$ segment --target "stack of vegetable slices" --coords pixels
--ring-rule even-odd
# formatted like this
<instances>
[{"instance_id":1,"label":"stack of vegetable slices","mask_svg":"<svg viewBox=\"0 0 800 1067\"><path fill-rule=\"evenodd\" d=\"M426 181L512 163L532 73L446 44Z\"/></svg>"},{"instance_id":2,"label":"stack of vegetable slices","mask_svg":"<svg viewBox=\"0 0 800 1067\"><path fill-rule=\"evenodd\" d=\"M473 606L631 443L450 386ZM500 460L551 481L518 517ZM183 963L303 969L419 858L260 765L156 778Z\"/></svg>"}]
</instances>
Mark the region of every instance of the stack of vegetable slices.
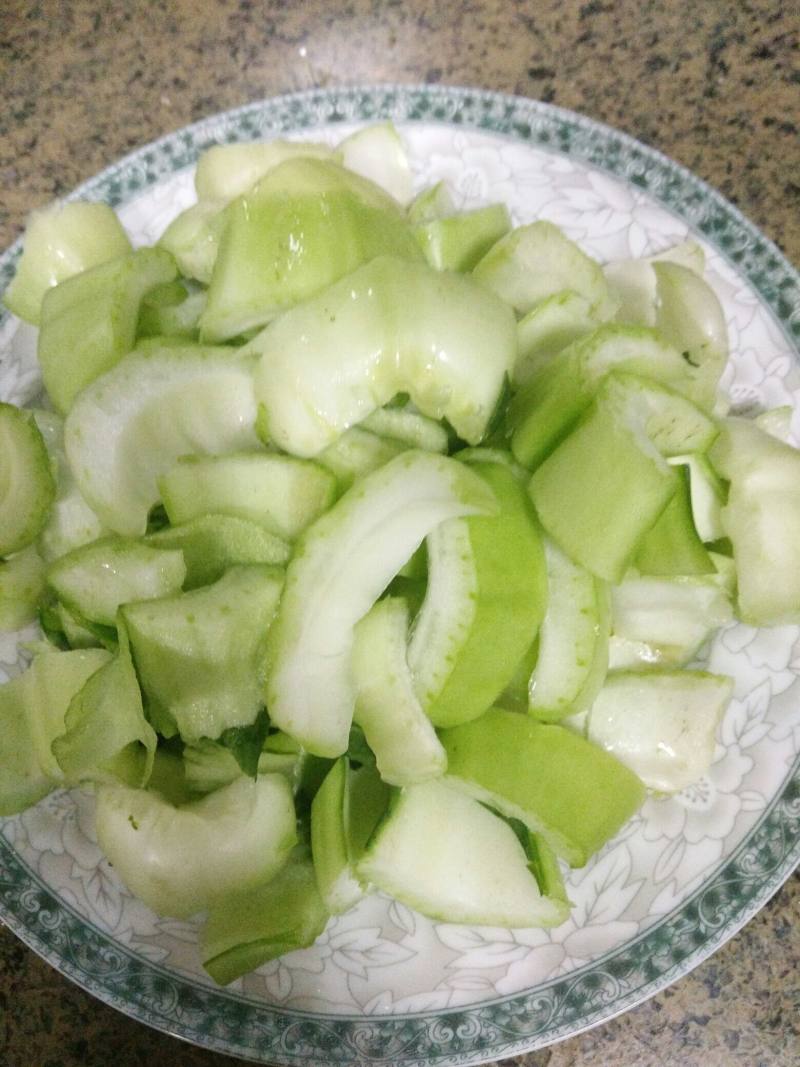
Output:
<instances>
[{"instance_id":1,"label":"stack of vegetable slices","mask_svg":"<svg viewBox=\"0 0 800 1067\"><path fill-rule=\"evenodd\" d=\"M736 617L759 627L800 620L800 453L786 443L787 411L748 420L730 417L718 384L727 359L725 317L703 274L703 251L689 242L654 258L599 265L546 220L514 228L503 204L458 213L443 183L413 195L409 162L395 129L382 124L356 133L337 146L283 142L213 147L196 167L197 203L172 221L155 247L134 250L113 212L103 204L69 203L34 215L6 306L35 326L47 407L29 411L0 403L0 627L13 631L38 617L43 632L29 670L0 688L0 814L14 814L62 786L94 789L99 843L127 886L157 912L182 918L203 912L202 962L224 984L277 956L314 942L329 919L379 889L442 921L521 927L559 924L570 912L560 865L582 865L634 815L647 792L678 792L708 770L732 682L691 666L712 634Z\"/></svg>"}]
</instances>

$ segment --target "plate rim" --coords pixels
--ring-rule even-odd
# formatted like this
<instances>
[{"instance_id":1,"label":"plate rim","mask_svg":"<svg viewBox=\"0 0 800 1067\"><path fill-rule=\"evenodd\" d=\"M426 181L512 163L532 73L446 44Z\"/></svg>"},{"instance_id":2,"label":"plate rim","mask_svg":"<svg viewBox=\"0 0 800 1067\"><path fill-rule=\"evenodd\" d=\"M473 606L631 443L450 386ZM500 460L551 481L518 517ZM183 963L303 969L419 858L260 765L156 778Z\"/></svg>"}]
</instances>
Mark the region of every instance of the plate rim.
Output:
<instances>
[{"instance_id":1,"label":"plate rim","mask_svg":"<svg viewBox=\"0 0 800 1067\"><path fill-rule=\"evenodd\" d=\"M634 1007L692 970L741 929L791 875L800 858L800 756L763 813L733 852L678 906L617 949L573 971L529 989L458 1008L387 1016L336 1015L265 1004L200 984L138 956L73 911L32 872L4 837L0 838L0 916L14 933L60 972L98 999L163 1032L240 1058L295 1066L321 1054L329 1064L466 1065L538 1049L575 1035ZM311 89L274 96L200 119L129 152L62 198L104 199L116 206L187 166L220 130L243 140L347 122L392 120L402 123L436 123L503 136L577 160L638 188L679 216L715 248L756 291L796 353L800 336L800 277L781 250L716 189L665 154L608 125L568 110L523 97L468 87L384 84ZM624 973L612 973L625 952L645 946L708 895L707 934L681 958L626 993L615 995ZM152 974L150 988L144 982L141 1004L66 957L57 943L71 945L75 938L62 928L70 913L74 923L108 945L79 945L111 963L118 950ZM181 1003L181 995L239 1005L226 1036L177 1021L179 1011L197 1014L197 1005ZM577 996L581 982L586 984L579 1017L552 1026L553 1006L538 1031L528 1025L547 1012L547 995L564 986L564 1000ZM247 1026L241 1012L272 1017L273 1032L261 1047L234 1035ZM739 865L739 885L754 884L753 892L732 905L716 898ZM753 851L754 840L770 832L786 846L771 868L758 870L758 857L770 852L768 841ZM0 257L0 292L10 280L22 244L19 237ZM714 907L727 906L727 919L714 921ZM292 1020L305 1024L306 1034L293 1033ZM679 206L673 198L688 191L692 198ZM606 983L598 982L600 965L607 965ZM653 952L647 951L637 966L652 962ZM675 948L676 938L667 936L661 946ZM265 1039L262 1017L255 1032ZM620 159L633 171L620 172ZM116 179L128 173L127 186ZM8 901L16 895L16 910Z\"/></svg>"}]
</instances>

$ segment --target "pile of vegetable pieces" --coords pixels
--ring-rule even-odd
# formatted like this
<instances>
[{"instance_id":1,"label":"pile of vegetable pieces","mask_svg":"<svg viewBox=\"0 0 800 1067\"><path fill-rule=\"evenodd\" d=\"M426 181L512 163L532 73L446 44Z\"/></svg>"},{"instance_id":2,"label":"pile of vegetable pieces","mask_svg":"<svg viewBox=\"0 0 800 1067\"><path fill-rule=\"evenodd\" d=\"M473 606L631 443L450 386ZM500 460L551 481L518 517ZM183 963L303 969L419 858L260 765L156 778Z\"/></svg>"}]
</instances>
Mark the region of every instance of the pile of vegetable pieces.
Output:
<instances>
[{"instance_id":1,"label":"pile of vegetable pieces","mask_svg":"<svg viewBox=\"0 0 800 1067\"><path fill-rule=\"evenodd\" d=\"M736 617L761 627L800 619L800 454L784 441L790 412L781 409L752 420L730 417L717 383L728 359L725 323L697 245L688 242L650 259L599 265L546 220L514 228L503 204L459 213L441 182L412 198L411 169L394 128L381 124L350 136L335 149L312 143L235 144L210 148L196 167L197 204L177 216L155 246L134 250L111 208L75 201L33 215L6 305L38 328L38 355L49 402L35 411L0 403L0 626L11 631L39 618L43 634L29 669L0 688L0 813L15 813L65 785L94 788L98 842L126 885L157 912L184 918L203 911L203 965L220 984L316 939L328 920L377 888L442 921L522 927L560 924L569 911L560 864L584 865L636 811L647 792L677 792L708 770L731 680L688 667L713 633Z\"/></svg>"}]
</instances>

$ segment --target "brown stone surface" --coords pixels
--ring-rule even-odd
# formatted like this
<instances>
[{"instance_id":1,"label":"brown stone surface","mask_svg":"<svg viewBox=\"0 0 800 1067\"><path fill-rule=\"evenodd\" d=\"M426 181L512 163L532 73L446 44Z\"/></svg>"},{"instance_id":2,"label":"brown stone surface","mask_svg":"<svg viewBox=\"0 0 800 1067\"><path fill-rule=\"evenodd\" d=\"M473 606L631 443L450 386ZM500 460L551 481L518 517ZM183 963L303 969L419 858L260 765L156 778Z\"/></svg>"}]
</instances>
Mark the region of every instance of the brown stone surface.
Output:
<instances>
[{"instance_id":1,"label":"brown stone surface","mask_svg":"<svg viewBox=\"0 0 800 1067\"><path fill-rule=\"evenodd\" d=\"M316 86L397 81L469 85L517 93L577 110L618 127L667 153L723 191L796 262L800 262L800 14L795 0L692 0L586 0L465 0L453 3L406 0L288 3L277 0L128 0L115 4L95 0L3 0L0 17L0 246L17 236L28 210L75 186L122 154L164 133L220 110L285 91ZM689 977L617 1020L544 1051L508 1061L527 1067L783 1067L799 1063L800 884L796 876L745 930ZM4 930L0 934L0 1063L12 1067L200 1066L235 1062L150 1031L105 1007L65 981Z\"/></svg>"}]
</instances>

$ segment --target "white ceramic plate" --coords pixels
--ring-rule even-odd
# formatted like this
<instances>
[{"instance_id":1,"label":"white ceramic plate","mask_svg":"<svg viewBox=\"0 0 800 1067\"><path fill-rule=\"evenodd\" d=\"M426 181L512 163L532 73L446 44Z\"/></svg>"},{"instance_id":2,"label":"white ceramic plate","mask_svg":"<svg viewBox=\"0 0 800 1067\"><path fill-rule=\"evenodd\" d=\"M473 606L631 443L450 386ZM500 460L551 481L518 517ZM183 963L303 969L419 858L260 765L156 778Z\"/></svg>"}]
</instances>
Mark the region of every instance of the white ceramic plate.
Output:
<instances>
[{"instance_id":1,"label":"white ceramic plate","mask_svg":"<svg viewBox=\"0 0 800 1067\"><path fill-rule=\"evenodd\" d=\"M209 1047L258 1061L285 1064L471 1064L540 1047L617 1014L679 978L735 933L788 877L800 856L800 632L795 626L760 632L738 624L721 633L708 653L711 668L735 677L735 697L722 725L716 759L707 777L677 797L647 801L639 815L585 868L569 875L572 917L555 931L512 931L438 924L382 896L374 896L330 924L315 946L267 965L225 990L218 990L199 967L195 924L158 918L124 889L95 845L91 797L58 792L18 817L0 820L0 914L28 945L88 991L144 1022ZM77 190L74 195L112 202L137 243L153 242L173 215L192 201L192 165L199 151L214 142L290 135L335 141L359 124L391 117L407 141L419 185L447 178L461 207L502 199L518 222L549 218L600 260L654 252L691 234L705 246L711 279L727 313L733 355L725 380L736 407L750 412L787 403L798 409L800 383L795 346L800 336L800 279L773 245L715 192L667 159L621 134L570 113L526 100L467 90L392 87L320 91L278 98L204 121L135 152ZM0 325L0 396L21 403L34 397L40 385L29 332L7 316ZM11 676L24 666L16 638L0 636L0 677ZM0 261L0 283L8 284L19 251L16 245Z\"/></svg>"}]
</instances>

